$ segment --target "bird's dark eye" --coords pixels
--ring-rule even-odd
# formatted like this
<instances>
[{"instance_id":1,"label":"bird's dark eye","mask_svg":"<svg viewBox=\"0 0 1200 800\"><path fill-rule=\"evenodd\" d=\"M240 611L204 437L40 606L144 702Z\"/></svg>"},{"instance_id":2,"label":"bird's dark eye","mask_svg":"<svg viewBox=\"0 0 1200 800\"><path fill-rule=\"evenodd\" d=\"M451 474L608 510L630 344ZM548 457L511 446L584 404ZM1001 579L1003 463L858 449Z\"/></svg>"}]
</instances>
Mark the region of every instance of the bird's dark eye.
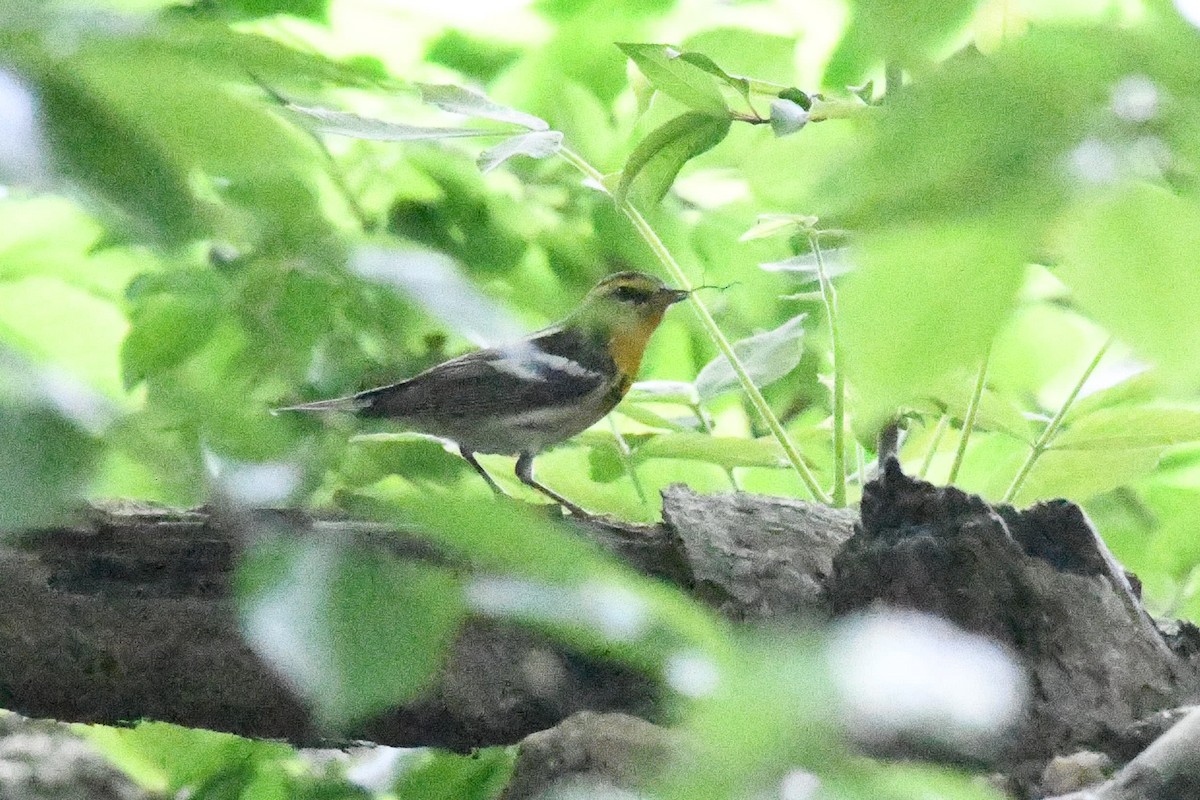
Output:
<instances>
[{"instance_id":1,"label":"bird's dark eye","mask_svg":"<svg viewBox=\"0 0 1200 800\"><path fill-rule=\"evenodd\" d=\"M627 285L623 285L616 288L614 295L616 299L623 302L640 303L646 302L651 299L652 293L641 287Z\"/></svg>"}]
</instances>

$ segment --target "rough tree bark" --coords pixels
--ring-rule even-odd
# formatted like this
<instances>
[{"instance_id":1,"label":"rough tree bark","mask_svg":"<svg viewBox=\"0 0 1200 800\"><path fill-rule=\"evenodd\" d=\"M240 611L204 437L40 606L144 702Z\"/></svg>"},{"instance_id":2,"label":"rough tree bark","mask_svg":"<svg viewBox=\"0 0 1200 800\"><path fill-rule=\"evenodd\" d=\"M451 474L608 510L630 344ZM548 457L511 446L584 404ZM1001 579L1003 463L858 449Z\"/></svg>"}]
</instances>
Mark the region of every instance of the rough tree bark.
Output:
<instances>
[{"instance_id":1,"label":"rough tree bark","mask_svg":"<svg viewBox=\"0 0 1200 800\"><path fill-rule=\"evenodd\" d=\"M1032 676L1034 698L1023 727L997 767L1033 776L1050 757L1088 747L1126 763L1162 731L1153 714L1194 700L1200 692L1194 655L1195 629L1166 637L1145 613L1136 594L1081 512L1070 503L1046 503L1025 511L991 507L978 498L906 478L893 463L867 490L860 515L789 500L739 494L703 497L677 486L664 495L664 523L646 527L601 520L575 522L580 531L643 572L673 582L736 622L772 619L807 624L881 603L928 611L1008 644ZM321 740L304 708L240 640L229 590L238 536L203 513L129 507L94 511L74 525L32 535L0 549L0 705L31 716L109 723L148 718L309 744ZM467 747L514 742L583 711L619 711L659 720L655 683L634 671L570 654L542 636L505 624L476 620L464 627L435 691L348 734L384 744ZM368 547L387 547L400 558L438 558L426 545L368 527L289 516L312 536L354 537Z\"/></svg>"}]
</instances>

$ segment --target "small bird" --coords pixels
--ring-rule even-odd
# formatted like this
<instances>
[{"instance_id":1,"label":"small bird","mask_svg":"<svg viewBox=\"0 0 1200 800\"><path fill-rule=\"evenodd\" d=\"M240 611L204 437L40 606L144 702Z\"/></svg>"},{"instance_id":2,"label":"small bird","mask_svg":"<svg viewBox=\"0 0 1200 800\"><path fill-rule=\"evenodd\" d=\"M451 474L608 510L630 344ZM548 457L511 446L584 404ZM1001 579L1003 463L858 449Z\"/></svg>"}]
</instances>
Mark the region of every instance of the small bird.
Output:
<instances>
[{"instance_id":1,"label":"small bird","mask_svg":"<svg viewBox=\"0 0 1200 800\"><path fill-rule=\"evenodd\" d=\"M477 461L475 453L517 455L515 474L522 482L554 500L574 515L585 516L583 509L535 480L531 464L536 453L578 434L608 414L621 400L635 379L648 341L669 306L690 296L690 292L671 288L655 277L637 272L619 272L603 278L586 296L578 308L560 322L508 345L473 351L437 365L406 380L349 396L275 409L279 412L351 412L363 417L395 419L416 430L455 441L462 456L498 494L503 491Z\"/></svg>"}]
</instances>

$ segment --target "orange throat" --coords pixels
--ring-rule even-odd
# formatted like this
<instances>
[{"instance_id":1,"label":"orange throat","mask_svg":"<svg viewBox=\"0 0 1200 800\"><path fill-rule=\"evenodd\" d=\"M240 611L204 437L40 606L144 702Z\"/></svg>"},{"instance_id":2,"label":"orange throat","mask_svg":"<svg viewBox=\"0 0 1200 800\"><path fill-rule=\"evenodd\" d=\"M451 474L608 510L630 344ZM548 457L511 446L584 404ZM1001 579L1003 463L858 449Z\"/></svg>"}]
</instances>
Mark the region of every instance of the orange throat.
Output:
<instances>
[{"instance_id":1,"label":"orange throat","mask_svg":"<svg viewBox=\"0 0 1200 800\"><path fill-rule=\"evenodd\" d=\"M614 331L609 341L610 354L621 376L622 396L636 377L648 340L658 326L662 318L661 313L641 321L636 326L620 328Z\"/></svg>"}]
</instances>

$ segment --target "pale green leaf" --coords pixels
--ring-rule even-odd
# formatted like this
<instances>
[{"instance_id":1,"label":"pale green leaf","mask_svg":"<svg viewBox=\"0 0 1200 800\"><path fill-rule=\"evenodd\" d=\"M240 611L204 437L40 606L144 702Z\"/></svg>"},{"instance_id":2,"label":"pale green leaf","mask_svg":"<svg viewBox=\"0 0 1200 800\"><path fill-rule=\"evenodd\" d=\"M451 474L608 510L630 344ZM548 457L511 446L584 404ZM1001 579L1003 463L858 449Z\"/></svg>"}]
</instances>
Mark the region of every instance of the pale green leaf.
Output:
<instances>
[{"instance_id":1,"label":"pale green leaf","mask_svg":"<svg viewBox=\"0 0 1200 800\"><path fill-rule=\"evenodd\" d=\"M496 103L480 93L454 85L417 84L425 102L449 112L514 124L535 131L546 131L549 127L548 123L540 118Z\"/></svg>"},{"instance_id":2,"label":"pale green leaf","mask_svg":"<svg viewBox=\"0 0 1200 800\"><path fill-rule=\"evenodd\" d=\"M697 111L712 116L728 117L728 107L711 76L702 69L680 58L680 52L669 46L659 44L619 43L618 47L634 62L652 86Z\"/></svg>"},{"instance_id":3,"label":"pale green leaf","mask_svg":"<svg viewBox=\"0 0 1200 800\"><path fill-rule=\"evenodd\" d=\"M540 159L554 155L561 149L563 134L557 131L535 131L517 135L483 151L478 158L478 164L481 171L487 173L514 156L523 156Z\"/></svg>"},{"instance_id":4,"label":"pale green leaf","mask_svg":"<svg viewBox=\"0 0 1200 800\"><path fill-rule=\"evenodd\" d=\"M787 375L798 365L803 355L804 321L808 314L800 314L772 330L749 337L733 344L733 349L753 382L761 388ZM724 355L719 355L702 368L695 381L697 391L701 399L707 401L740 385L740 381L729 362Z\"/></svg>"}]
</instances>

